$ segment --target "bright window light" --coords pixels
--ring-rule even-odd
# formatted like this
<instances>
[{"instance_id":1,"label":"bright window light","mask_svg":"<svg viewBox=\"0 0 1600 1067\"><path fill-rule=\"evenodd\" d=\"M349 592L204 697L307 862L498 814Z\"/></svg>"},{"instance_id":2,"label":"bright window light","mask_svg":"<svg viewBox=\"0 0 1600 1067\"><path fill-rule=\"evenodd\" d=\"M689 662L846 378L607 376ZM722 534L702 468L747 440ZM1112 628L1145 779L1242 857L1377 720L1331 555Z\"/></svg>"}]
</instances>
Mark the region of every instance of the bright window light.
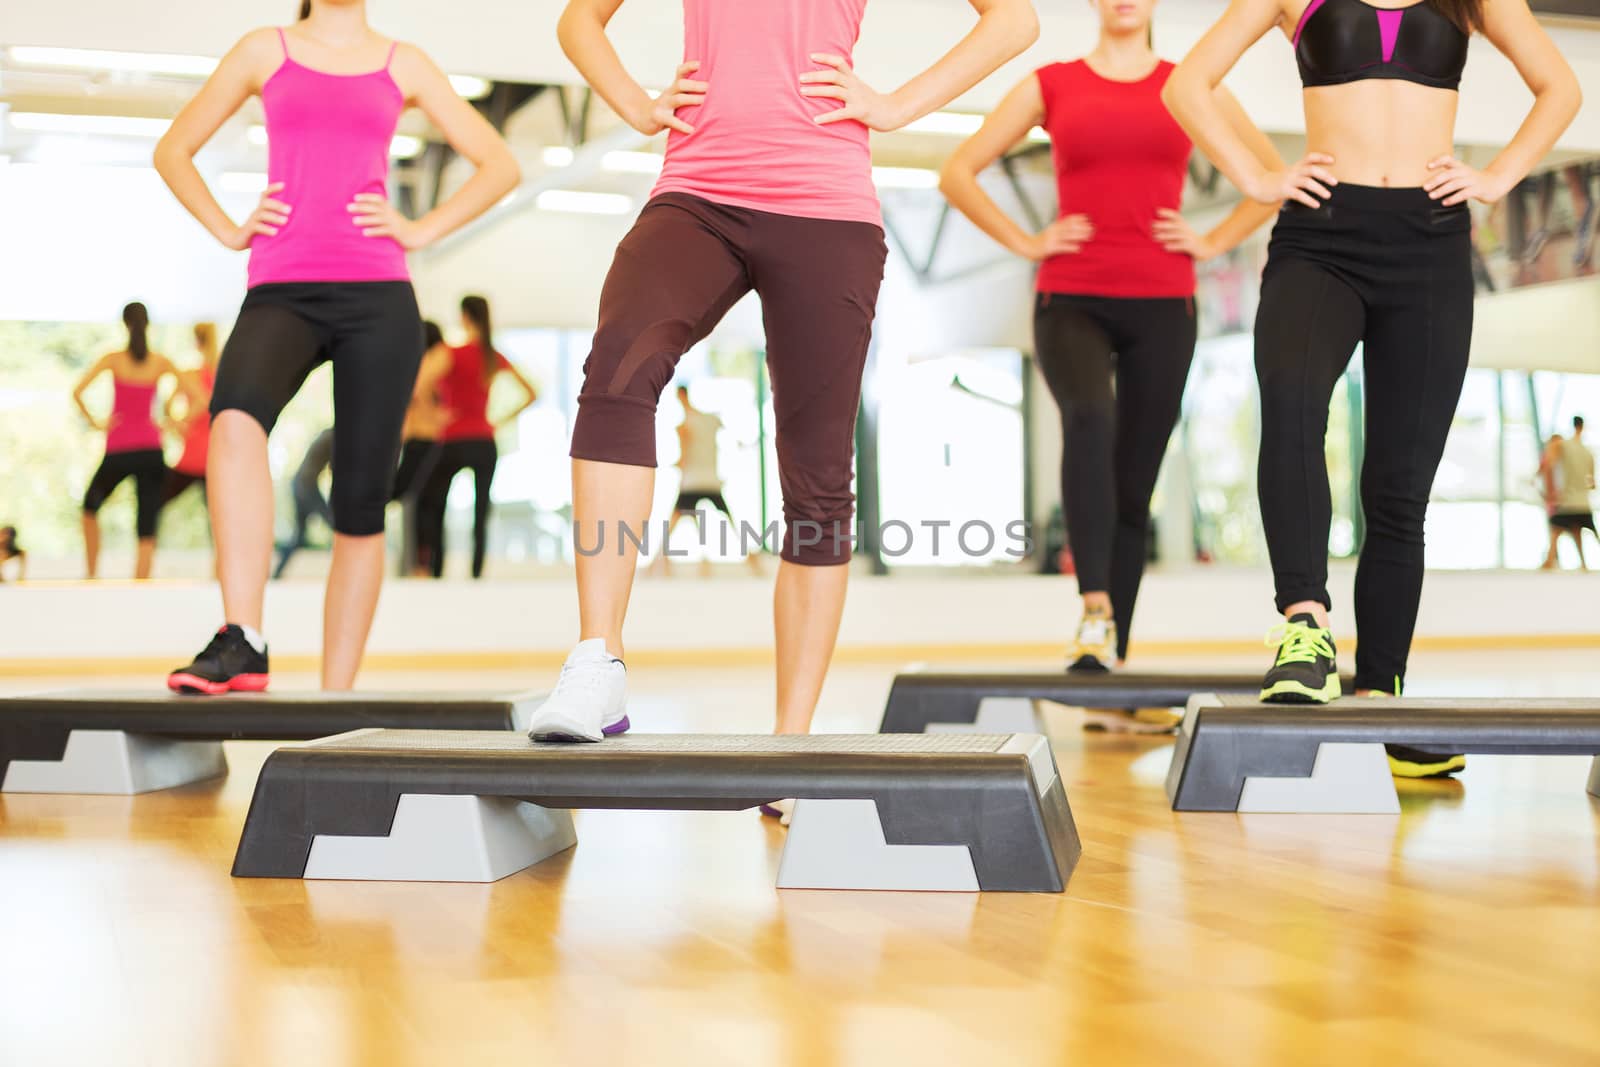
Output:
<instances>
[{"instance_id":1,"label":"bright window light","mask_svg":"<svg viewBox=\"0 0 1600 1067\"><path fill-rule=\"evenodd\" d=\"M607 215L625 215L633 210L633 199L623 194L600 193L558 189L545 191L539 194L535 204L540 210L556 212Z\"/></svg>"},{"instance_id":2,"label":"bright window light","mask_svg":"<svg viewBox=\"0 0 1600 1067\"><path fill-rule=\"evenodd\" d=\"M969 136L980 128L984 120L984 115L977 114L941 111L932 113L904 127L904 132L923 134L958 136Z\"/></svg>"},{"instance_id":3,"label":"bright window light","mask_svg":"<svg viewBox=\"0 0 1600 1067\"><path fill-rule=\"evenodd\" d=\"M477 100L487 95L492 86L490 81L480 77L468 75L449 75L449 81L457 94L468 100Z\"/></svg>"},{"instance_id":4,"label":"bright window light","mask_svg":"<svg viewBox=\"0 0 1600 1067\"><path fill-rule=\"evenodd\" d=\"M425 143L423 139L414 135L398 134L392 140L390 150L391 157L402 159L413 159L423 150Z\"/></svg>"},{"instance_id":5,"label":"bright window light","mask_svg":"<svg viewBox=\"0 0 1600 1067\"><path fill-rule=\"evenodd\" d=\"M602 156L601 167L606 172L651 175L660 173L665 157L655 153L639 151L612 151ZM563 168L573 164L576 154L575 150L565 146L549 146L542 151L541 157L545 165L552 168Z\"/></svg>"},{"instance_id":6,"label":"bright window light","mask_svg":"<svg viewBox=\"0 0 1600 1067\"><path fill-rule=\"evenodd\" d=\"M939 177L937 171L921 168L893 167L872 167L872 175L875 185L881 189L932 189L938 187Z\"/></svg>"},{"instance_id":7,"label":"bright window light","mask_svg":"<svg viewBox=\"0 0 1600 1067\"><path fill-rule=\"evenodd\" d=\"M1026 139L1030 142L1037 143L1050 143L1051 138L1047 131L1040 127L1034 127L1029 133Z\"/></svg>"},{"instance_id":8,"label":"bright window light","mask_svg":"<svg viewBox=\"0 0 1600 1067\"><path fill-rule=\"evenodd\" d=\"M602 160L602 168L610 173L657 174L663 169L664 157L656 153L637 151L614 151L606 154Z\"/></svg>"},{"instance_id":9,"label":"bright window light","mask_svg":"<svg viewBox=\"0 0 1600 1067\"><path fill-rule=\"evenodd\" d=\"M400 159L410 159L418 156L427 144L423 139L414 135L398 134L391 141L390 156ZM265 146L269 143L266 128L260 125L251 125L245 133L249 143L256 146Z\"/></svg>"},{"instance_id":10,"label":"bright window light","mask_svg":"<svg viewBox=\"0 0 1600 1067\"><path fill-rule=\"evenodd\" d=\"M24 112L12 111L9 116L10 125L16 130L29 132L151 138L160 138L171 124L169 119L127 116Z\"/></svg>"},{"instance_id":11,"label":"bright window light","mask_svg":"<svg viewBox=\"0 0 1600 1067\"><path fill-rule=\"evenodd\" d=\"M10 60L19 65L68 69L124 71L202 77L212 74L219 61L214 57L48 47L14 46L7 49Z\"/></svg>"},{"instance_id":12,"label":"bright window light","mask_svg":"<svg viewBox=\"0 0 1600 1067\"><path fill-rule=\"evenodd\" d=\"M258 195L265 191L268 184L268 177L265 173L255 172L223 172L218 179L218 186L225 191Z\"/></svg>"}]
</instances>

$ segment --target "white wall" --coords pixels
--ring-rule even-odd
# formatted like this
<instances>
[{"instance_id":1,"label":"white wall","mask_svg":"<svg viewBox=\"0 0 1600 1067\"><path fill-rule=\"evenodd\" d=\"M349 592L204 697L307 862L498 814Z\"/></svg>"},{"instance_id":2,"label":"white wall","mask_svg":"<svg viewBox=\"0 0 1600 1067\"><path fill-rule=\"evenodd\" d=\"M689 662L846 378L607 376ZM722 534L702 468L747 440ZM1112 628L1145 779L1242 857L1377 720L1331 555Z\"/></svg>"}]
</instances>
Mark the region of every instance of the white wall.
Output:
<instances>
[{"instance_id":1,"label":"white wall","mask_svg":"<svg viewBox=\"0 0 1600 1067\"><path fill-rule=\"evenodd\" d=\"M973 656L1021 653L1049 657L1065 646L1076 623L1075 586L1071 579L1023 576L858 578L853 583L840 641L843 655L912 655L916 649L967 649ZM98 658L168 660L193 652L220 611L211 583L42 583L0 587L0 671L10 661ZM392 582L386 588L369 648L376 657L456 655L561 657L577 633L576 605L569 577L550 581ZM1600 621L1592 607L1600 595L1600 575L1493 572L1430 573L1418 633L1426 643L1553 635L1600 644ZM695 651L758 654L771 647L769 582L754 579L680 580L639 582L632 598L628 630L629 654L657 660ZM1274 622L1269 574L1218 568L1152 573L1142 589L1136 638L1152 649L1217 644L1248 653ZM321 639L321 582L274 582L269 590L266 627L275 656L299 658L317 654ZM1338 565L1332 573L1336 633L1348 641L1353 567Z\"/></svg>"},{"instance_id":2,"label":"white wall","mask_svg":"<svg viewBox=\"0 0 1600 1067\"><path fill-rule=\"evenodd\" d=\"M1474 366L1515 370L1533 368L1600 375L1600 277L1589 277L1504 292L1479 298L1475 305L1472 362Z\"/></svg>"}]
</instances>

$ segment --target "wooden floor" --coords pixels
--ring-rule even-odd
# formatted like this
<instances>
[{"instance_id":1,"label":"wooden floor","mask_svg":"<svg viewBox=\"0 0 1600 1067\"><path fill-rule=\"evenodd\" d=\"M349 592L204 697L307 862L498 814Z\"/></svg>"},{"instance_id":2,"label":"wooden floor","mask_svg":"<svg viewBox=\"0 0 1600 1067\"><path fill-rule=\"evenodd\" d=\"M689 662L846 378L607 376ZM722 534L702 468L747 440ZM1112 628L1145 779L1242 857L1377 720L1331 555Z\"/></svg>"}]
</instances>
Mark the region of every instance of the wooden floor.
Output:
<instances>
[{"instance_id":1,"label":"wooden floor","mask_svg":"<svg viewBox=\"0 0 1600 1067\"><path fill-rule=\"evenodd\" d=\"M1586 759L1474 759L1462 782L1404 789L1400 817L1173 815L1161 792L1171 742L1085 735L1065 708L1051 719L1056 749L1086 849L1066 894L1055 896L776 892L772 887L783 831L751 814L583 813L578 849L492 886L233 881L227 873L265 744L230 744L228 780L139 798L0 797L0 1063L7 1067L702 1064L1022 1065L1575 1064L1600 1064L1600 803L1585 795ZM655 671L635 679L634 721L643 730L762 730L771 704L765 671ZM1417 666L1418 691L1452 672L1471 671L1476 692L1600 693L1592 653L1495 661L1436 657ZM820 730L874 728L894 667L841 669L830 682ZM370 687L495 688L518 679L369 677Z\"/></svg>"}]
</instances>

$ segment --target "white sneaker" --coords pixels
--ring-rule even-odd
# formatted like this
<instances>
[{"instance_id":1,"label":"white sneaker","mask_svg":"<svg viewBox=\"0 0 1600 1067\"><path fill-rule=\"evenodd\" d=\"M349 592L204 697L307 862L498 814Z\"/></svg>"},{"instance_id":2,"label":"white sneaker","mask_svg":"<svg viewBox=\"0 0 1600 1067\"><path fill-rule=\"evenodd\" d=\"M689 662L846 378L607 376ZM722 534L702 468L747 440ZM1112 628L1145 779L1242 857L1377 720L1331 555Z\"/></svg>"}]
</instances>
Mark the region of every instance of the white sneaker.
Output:
<instances>
[{"instance_id":1,"label":"white sneaker","mask_svg":"<svg viewBox=\"0 0 1600 1067\"><path fill-rule=\"evenodd\" d=\"M608 652L603 639L598 638L580 642L566 660L557 685L545 702L533 713L529 734L534 741L600 742L607 736L626 732L631 726L626 713L626 672L623 662Z\"/></svg>"},{"instance_id":2,"label":"white sneaker","mask_svg":"<svg viewBox=\"0 0 1600 1067\"><path fill-rule=\"evenodd\" d=\"M1068 653L1069 671L1084 672L1108 672L1117 638L1116 624L1109 615L1086 615L1081 620L1076 639Z\"/></svg>"}]
</instances>

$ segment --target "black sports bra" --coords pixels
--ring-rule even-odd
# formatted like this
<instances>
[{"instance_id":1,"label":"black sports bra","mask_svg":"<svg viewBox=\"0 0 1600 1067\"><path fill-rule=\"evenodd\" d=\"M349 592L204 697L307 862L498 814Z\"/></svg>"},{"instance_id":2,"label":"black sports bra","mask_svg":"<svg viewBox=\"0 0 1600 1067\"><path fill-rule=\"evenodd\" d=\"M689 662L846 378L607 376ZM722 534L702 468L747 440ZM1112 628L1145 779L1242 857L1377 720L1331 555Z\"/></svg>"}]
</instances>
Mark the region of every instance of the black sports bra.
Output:
<instances>
[{"instance_id":1,"label":"black sports bra","mask_svg":"<svg viewBox=\"0 0 1600 1067\"><path fill-rule=\"evenodd\" d=\"M1302 83L1305 87L1336 85L1367 79L1396 79L1456 91L1468 54L1468 36L1427 0L1397 9L1378 8L1361 0L1311 0L1294 34L1294 46Z\"/></svg>"}]
</instances>

